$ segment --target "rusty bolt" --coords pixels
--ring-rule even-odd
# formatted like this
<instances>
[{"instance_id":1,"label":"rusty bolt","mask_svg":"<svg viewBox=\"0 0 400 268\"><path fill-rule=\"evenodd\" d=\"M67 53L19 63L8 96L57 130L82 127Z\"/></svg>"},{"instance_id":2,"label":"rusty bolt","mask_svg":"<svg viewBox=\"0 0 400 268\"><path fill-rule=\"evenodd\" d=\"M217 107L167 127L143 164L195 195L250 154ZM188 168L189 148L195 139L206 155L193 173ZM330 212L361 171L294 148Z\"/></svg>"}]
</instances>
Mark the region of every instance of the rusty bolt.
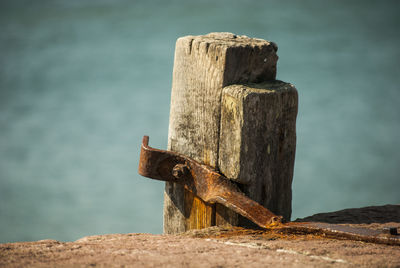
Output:
<instances>
[{"instance_id":1,"label":"rusty bolt","mask_svg":"<svg viewBox=\"0 0 400 268\"><path fill-rule=\"evenodd\" d=\"M180 179L184 177L189 174L189 169L187 165L185 164L178 164L176 165L175 165L172 171L172 174L175 178Z\"/></svg>"}]
</instances>

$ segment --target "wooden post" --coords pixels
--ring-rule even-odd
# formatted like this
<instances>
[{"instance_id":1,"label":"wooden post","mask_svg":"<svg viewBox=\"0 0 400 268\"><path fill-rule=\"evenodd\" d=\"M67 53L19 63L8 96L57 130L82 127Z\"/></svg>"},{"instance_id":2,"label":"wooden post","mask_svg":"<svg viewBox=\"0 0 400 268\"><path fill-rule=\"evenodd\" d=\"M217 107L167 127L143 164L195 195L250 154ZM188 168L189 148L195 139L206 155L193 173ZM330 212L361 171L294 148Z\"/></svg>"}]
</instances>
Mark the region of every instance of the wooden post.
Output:
<instances>
[{"instance_id":1,"label":"wooden post","mask_svg":"<svg viewBox=\"0 0 400 268\"><path fill-rule=\"evenodd\" d=\"M227 33L213 33L203 36L187 36L178 39L176 44L171 101L168 149L188 156L198 161L214 167L227 177L239 183L239 187L251 198L288 220L291 213L291 185L293 173L296 137L295 132L295 123L297 112L297 91L291 84L275 81L277 56L277 47L274 43L259 39L254 39ZM234 212L222 206L207 204L179 185L167 182L165 190L164 213L164 233L174 233L224 224L243 225L247 223Z\"/></svg>"}]
</instances>

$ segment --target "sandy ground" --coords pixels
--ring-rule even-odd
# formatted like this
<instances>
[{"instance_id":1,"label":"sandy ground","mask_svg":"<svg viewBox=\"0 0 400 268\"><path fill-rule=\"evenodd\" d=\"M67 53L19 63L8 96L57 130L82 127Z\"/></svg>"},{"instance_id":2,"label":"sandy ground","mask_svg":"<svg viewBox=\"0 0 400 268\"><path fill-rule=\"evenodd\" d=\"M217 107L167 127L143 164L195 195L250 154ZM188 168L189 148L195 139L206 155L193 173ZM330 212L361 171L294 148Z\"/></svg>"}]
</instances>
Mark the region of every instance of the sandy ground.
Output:
<instances>
[{"instance_id":1,"label":"sandy ground","mask_svg":"<svg viewBox=\"0 0 400 268\"><path fill-rule=\"evenodd\" d=\"M0 267L38 266L42 267L98 266L109 266L158 267L264 267L274 265L280 267L400 267L400 247L353 241L329 239L310 235L279 235L257 230L248 230L239 228L221 227L213 227L203 230L196 230L177 235L125 234L116 234L85 237L74 242L61 242L53 240L46 240L31 242L0 244ZM400 206L382 206L379 214L380 222L357 221L352 223L348 220L345 224L354 224L379 229L389 226L400 227L400 223L396 217L400 217ZM355 215L361 210L354 210L350 214ZM364 215L373 215L363 210ZM386 211L386 219L381 215ZM387 213L388 209L396 215ZM377 207L371 207L375 212ZM323 220L319 214L319 221ZM326 218L331 218L331 214Z\"/></svg>"}]
</instances>

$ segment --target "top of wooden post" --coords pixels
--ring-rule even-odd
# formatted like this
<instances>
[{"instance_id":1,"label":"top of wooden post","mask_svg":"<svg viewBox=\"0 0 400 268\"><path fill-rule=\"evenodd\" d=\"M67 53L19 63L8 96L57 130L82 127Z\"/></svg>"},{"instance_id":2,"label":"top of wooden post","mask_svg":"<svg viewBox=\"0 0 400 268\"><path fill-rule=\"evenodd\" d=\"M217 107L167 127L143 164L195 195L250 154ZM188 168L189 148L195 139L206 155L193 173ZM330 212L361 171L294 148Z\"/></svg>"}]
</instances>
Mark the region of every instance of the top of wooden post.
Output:
<instances>
[{"instance_id":1,"label":"top of wooden post","mask_svg":"<svg viewBox=\"0 0 400 268\"><path fill-rule=\"evenodd\" d=\"M276 76L276 64L278 60L277 52L278 48L276 44L262 39L248 37L244 35L237 35L230 33L211 33L204 35L194 36L190 35L179 38L176 42L174 73L174 82L186 80L183 76L194 75L203 77L199 80L206 81L211 78L214 85L210 87L215 89L234 84L241 83L257 83L274 80ZM183 84L177 85L172 85L180 87L192 83L188 81ZM187 69L191 69L192 74L189 74Z\"/></svg>"},{"instance_id":2,"label":"top of wooden post","mask_svg":"<svg viewBox=\"0 0 400 268\"><path fill-rule=\"evenodd\" d=\"M210 75L217 77L219 73L222 80L214 79L216 83L221 82L217 88L237 83L257 83L274 80L276 76L276 65L278 58L276 53L278 48L276 44L262 39L246 37L247 36L224 32L225 33L210 33L205 35L195 36L185 36L177 39L175 57L175 62L182 60L185 61L190 58L197 64L197 70L204 69L210 73L210 66L213 71ZM181 68L177 68L176 71L182 72ZM184 66L188 68L189 63ZM187 75L186 71L183 75Z\"/></svg>"},{"instance_id":3,"label":"top of wooden post","mask_svg":"<svg viewBox=\"0 0 400 268\"><path fill-rule=\"evenodd\" d=\"M276 44L272 42L257 38L251 38L244 35L237 35L232 33L226 32L214 32L205 35L193 36L190 35L179 38L178 41L181 39L190 39L196 42L205 42L211 44L215 44L229 47L246 46L271 46L274 50L276 52L278 48Z\"/></svg>"}]
</instances>

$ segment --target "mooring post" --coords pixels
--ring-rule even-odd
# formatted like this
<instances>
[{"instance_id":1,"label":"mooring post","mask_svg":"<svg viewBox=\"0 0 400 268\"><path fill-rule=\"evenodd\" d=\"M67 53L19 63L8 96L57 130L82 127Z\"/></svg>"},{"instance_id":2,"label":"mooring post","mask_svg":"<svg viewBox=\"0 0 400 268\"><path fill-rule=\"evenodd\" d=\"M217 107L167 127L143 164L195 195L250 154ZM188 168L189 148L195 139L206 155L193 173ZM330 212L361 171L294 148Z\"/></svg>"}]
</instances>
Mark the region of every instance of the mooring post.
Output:
<instances>
[{"instance_id":1,"label":"mooring post","mask_svg":"<svg viewBox=\"0 0 400 268\"><path fill-rule=\"evenodd\" d=\"M293 85L276 80L277 47L274 43L263 40L239 36L229 33L212 33L204 36L187 36L178 39L176 45L172 87L168 145L168 150L180 153L213 167L229 179L237 182L240 189L248 196L276 214L283 216L285 220L290 220L291 210L291 186L293 174L296 139L295 127L297 112L297 92ZM164 233L175 233L218 225L230 224L237 226L248 225L247 221L231 210L220 205L207 204L180 185L168 181L165 188L164 209Z\"/></svg>"}]
</instances>

